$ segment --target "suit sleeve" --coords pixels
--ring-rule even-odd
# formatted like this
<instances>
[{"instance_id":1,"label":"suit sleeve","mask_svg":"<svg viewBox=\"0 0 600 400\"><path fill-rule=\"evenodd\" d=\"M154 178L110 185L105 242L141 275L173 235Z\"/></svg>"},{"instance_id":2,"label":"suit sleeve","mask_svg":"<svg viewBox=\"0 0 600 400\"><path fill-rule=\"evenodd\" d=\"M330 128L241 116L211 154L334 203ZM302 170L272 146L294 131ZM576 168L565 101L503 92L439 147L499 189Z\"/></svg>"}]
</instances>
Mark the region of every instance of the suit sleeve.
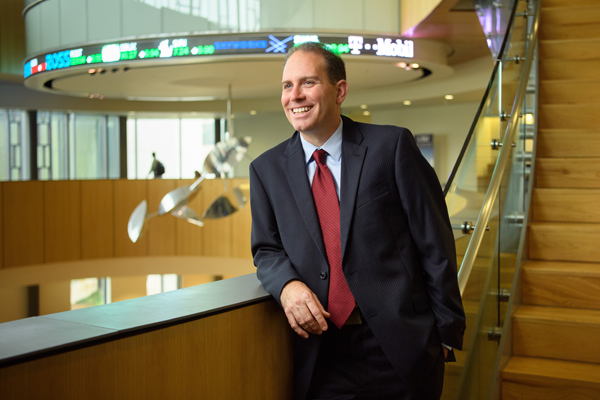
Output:
<instances>
[{"instance_id":1,"label":"suit sleeve","mask_svg":"<svg viewBox=\"0 0 600 400\"><path fill-rule=\"evenodd\" d=\"M252 163L250 169L250 186L252 223L251 242L251 248L255 265L257 269L257 276L263 286L275 299L281 306L280 299L281 291L287 282L301 279L291 262L284 249L279 232L276 217L266 190Z\"/></svg>"},{"instance_id":2,"label":"suit sleeve","mask_svg":"<svg viewBox=\"0 0 600 400\"><path fill-rule=\"evenodd\" d=\"M395 176L404 210L408 217L410 231L418 251L432 309L436 319L437 329L442 343L461 350L465 326L465 317L458 285L455 244L444 196L438 179L433 169L422 155L410 131L403 129L400 135L396 151Z\"/></svg>"}]
</instances>

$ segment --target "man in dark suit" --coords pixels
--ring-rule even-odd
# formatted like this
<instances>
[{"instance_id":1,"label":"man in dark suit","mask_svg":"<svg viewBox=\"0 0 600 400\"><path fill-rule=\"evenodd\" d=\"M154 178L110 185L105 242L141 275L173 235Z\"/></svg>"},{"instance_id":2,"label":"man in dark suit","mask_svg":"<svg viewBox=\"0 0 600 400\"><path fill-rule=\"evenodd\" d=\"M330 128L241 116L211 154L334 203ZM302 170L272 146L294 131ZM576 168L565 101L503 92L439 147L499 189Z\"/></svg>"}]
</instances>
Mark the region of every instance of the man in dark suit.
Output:
<instances>
[{"instance_id":1,"label":"man in dark suit","mask_svg":"<svg viewBox=\"0 0 600 400\"><path fill-rule=\"evenodd\" d=\"M282 85L282 104L286 115L296 131L291 138L263 154L250 164L252 220L252 250L259 280L281 305L296 336L294 368L295 399L440 399L445 361L453 359L452 349L461 349L465 320L457 280L454 241L442 191L434 171L420 153L410 132L403 128L358 123L339 115L348 90L343 61L320 44L306 43L294 48L286 59Z\"/></svg>"}]
</instances>

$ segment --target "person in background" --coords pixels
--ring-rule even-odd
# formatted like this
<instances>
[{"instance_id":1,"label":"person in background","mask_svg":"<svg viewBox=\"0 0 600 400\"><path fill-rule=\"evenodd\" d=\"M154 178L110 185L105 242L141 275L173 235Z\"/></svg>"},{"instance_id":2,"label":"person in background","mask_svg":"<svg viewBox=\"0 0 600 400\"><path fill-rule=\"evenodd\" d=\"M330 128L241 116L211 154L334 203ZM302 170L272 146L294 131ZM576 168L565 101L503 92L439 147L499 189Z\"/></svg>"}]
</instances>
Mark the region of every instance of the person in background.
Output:
<instances>
[{"instance_id":1,"label":"person in background","mask_svg":"<svg viewBox=\"0 0 600 400\"><path fill-rule=\"evenodd\" d=\"M149 170L148 176L152 173L155 179L163 178L162 177L162 176L165 172L165 168L163 164L158 160L156 158L156 154L153 152L152 154L153 160L150 171Z\"/></svg>"}]
</instances>

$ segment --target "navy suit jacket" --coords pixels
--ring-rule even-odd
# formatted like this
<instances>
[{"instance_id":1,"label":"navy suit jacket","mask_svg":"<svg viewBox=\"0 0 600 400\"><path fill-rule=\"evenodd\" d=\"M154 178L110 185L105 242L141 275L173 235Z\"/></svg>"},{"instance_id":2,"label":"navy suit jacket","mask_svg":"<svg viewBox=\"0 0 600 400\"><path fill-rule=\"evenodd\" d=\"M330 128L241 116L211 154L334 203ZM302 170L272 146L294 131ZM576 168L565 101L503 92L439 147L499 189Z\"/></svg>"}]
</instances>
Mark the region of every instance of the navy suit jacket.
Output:
<instances>
[{"instance_id":1,"label":"navy suit jacket","mask_svg":"<svg viewBox=\"0 0 600 400\"><path fill-rule=\"evenodd\" d=\"M465 324L465 318L458 286L454 240L442 191L434 171L421 154L411 133L405 128L358 123L343 117L342 161L340 199L342 267L349 286L363 315L398 375L405 383L420 382L440 355L442 343L461 350ZM293 278L304 282L317 296L324 307L328 308L329 269L319 223L307 174L300 134L296 132L291 138L264 153L250 164L250 182L252 217L252 249L258 277L264 287L279 303L281 290ZM304 400L316 361L321 335L310 335L309 339L296 338L294 367L295 397Z\"/></svg>"}]
</instances>

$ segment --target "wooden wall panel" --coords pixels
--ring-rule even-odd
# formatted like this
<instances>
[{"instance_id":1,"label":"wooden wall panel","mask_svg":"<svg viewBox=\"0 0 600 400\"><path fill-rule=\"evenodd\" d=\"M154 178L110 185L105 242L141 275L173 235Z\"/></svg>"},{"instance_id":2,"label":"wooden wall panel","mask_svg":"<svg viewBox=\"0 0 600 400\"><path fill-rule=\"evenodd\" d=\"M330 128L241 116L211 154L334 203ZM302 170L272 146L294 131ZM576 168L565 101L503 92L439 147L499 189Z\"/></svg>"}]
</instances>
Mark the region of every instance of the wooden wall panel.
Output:
<instances>
[{"instance_id":1,"label":"wooden wall panel","mask_svg":"<svg viewBox=\"0 0 600 400\"><path fill-rule=\"evenodd\" d=\"M231 225L231 257L252 259L250 244L251 228L250 193L249 195L249 179L233 179L230 180L232 187L239 187L244 195L247 199L246 205L234 215L230 217Z\"/></svg>"},{"instance_id":2,"label":"wooden wall panel","mask_svg":"<svg viewBox=\"0 0 600 400\"><path fill-rule=\"evenodd\" d=\"M116 257L139 256L148 256L148 237L147 232L140 237L136 243L132 243L127 232L127 225L131 214L140 202L148 199L147 180L115 180L114 185L115 208L114 221L115 253Z\"/></svg>"},{"instance_id":3,"label":"wooden wall panel","mask_svg":"<svg viewBox=\"0 0 600 400\"><path fill-rule=\"evenodd\" d=\"M4 223L3 227L4 249L4 267L11 267L43 263L44 259L44 193L43 182L5 182L4 186L3 195L4 202L3 207Z\"/></svg>"},{"instance_id":4,"label":"wooden wall panel","mask_svg":"<svg viewBox=\"0 0 600 400\"><path fill-rule=\"evenodd\" d=\"M114 180L101 180L97 181L81 181L82 205L81 219L82 233L82 259L99 258L107 258L115 256L115 208Z\"/></svg>"},{"instance_id":5,"label":"wooden wall panel","mask_svg":"<svg viewBox=\"0 0 600 400\"><path fill-rule=\"evenodd\" d=\"M197 226L180 219L176 219L175 223L176 229L176 255L203 255L203 238L205 228ZM204 205L202 193L204 181L201 185L199 190L196 195L188 204L200 217L204 211L205 206ZM187 180L181 180L177 181L177 187L188 185L190 185L196 180L192 179Z\"/></svg>"},{"instance_id":6,"label":"wooden wall panel","mask_svg":"<svg viewBox=\"0 0 600 400\"><path fill-rule=\"evenodd\" d=\"M45 211L44 214L45 262L52 262L76 260L81 259L81 181L49 181L44 183L44 189L45 193L44 202Z\"/></svg>"},{"instance_id":7,"label":"wooden wall panel","mask_svg":"<svg viewBox=\"0 0 600 400\"><path fill-rule=\"evenodd\" d=\"M224 217L226 218L205 220L204 230L203 253L204 256L212 256L231 257L231 224L229 220L233 217ZM214 179L203 181L203 188L201 194L206 207L210 206L218 197L224 193L224 187L222 179ZM228 180L228 186L233 184Z\"/></svg>"},{"instance_id":8,"label":"wooden wall panel","mask_svg":"<svg viewBox=\"0 0 600 400\"><path fill-rule=\"evenodd\" d=\"M192 184L193 180L103 180L92 181L7 182L0 185L0 196L4 202L0 206L0 242L3 246L0 258L0 268L6 267L85 259L158 255L205 256L251 258L250 247L251 216L249 203L234 215L219 219L205 221L205 227L198 227L168 215L148 219L145 234L135 243L130 242L127 232L128 219L135 208L143 199L148 202L148 214L156 212L163 196L176 187ZM198 194L189 204L201 216L208 205L224 192L223 182L219 179L204 181ZM248 197L248 179L232 179L227 181L231 190L235 187L241 187ZM24 243L34 242L33 248Z\"/></svg>"},{"instance_id":9,"label":"wooden wall panel","mask_svg":"<svg viewBox=\"0 0 600 400\"><path fill-rule=\"evenodd\" d=\"M175 255L175 243L176 239L175 230L175 218L170 215L156 216L149 220L148 233L148 243L149 247L148 252L149 256ZM148 213L153 213L157 211L161 200L167 193L176 188L177 180L155 179L148 181Z\"/></svg>"},{"instance_id":10,"label":"wooden wall panel","mask_svg":"<svg viewBox=\"0 0 600 400\"><path fill-rule=\"evenodd\" d=\"M214 399L279 400L292 398L292 333L281 310L274 301L268 301L193 321L15 365L0 369L0 396L3 400L47 398L100 400L114 398L130 399Z\"/></svg>"}]
</instances>

